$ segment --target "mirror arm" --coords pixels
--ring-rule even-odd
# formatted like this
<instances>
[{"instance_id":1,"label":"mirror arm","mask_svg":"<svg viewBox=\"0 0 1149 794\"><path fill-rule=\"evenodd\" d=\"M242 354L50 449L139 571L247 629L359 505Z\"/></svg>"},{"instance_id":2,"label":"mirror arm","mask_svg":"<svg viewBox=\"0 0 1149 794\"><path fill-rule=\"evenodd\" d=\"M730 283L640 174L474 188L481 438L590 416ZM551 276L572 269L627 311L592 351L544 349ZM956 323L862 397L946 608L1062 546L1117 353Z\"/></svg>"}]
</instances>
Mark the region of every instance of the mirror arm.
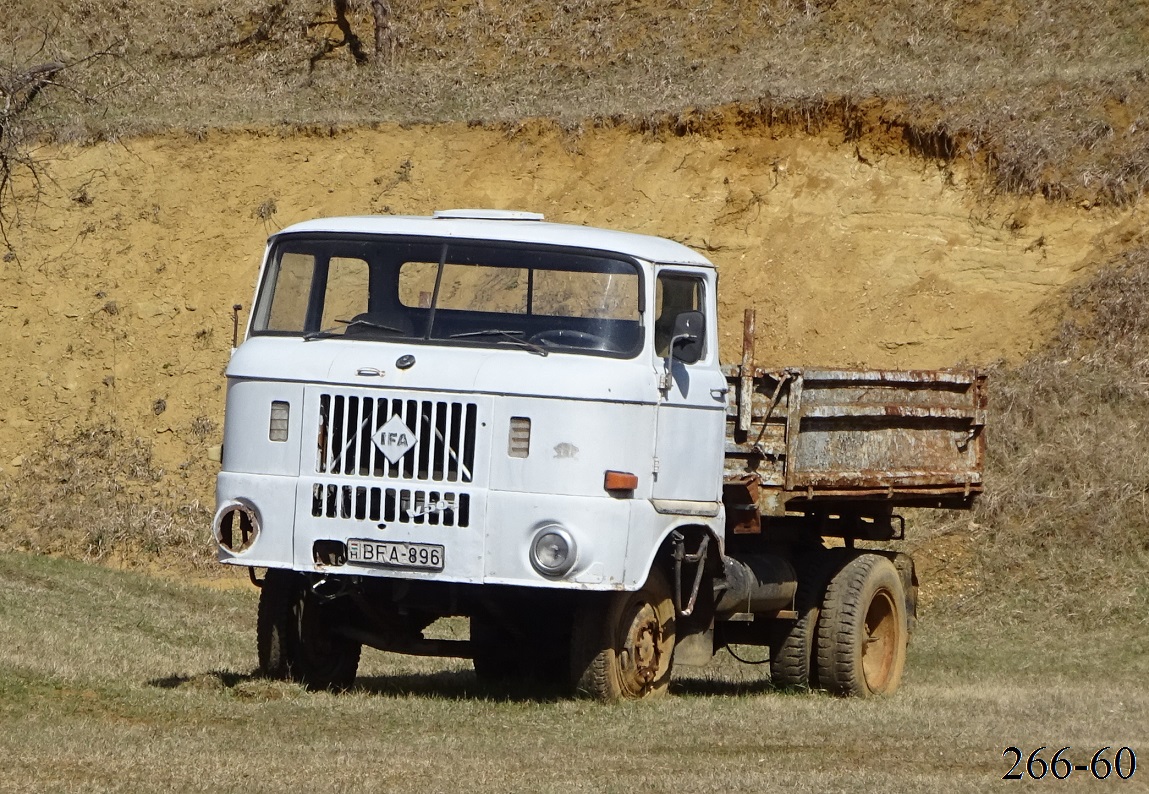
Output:
<instances>
[{"instance_id":1,"label":"mirror arm","mask_svg":"<svg viewBox=\"0 0 1149 794\"><path fill-rule=\"evenodd\" d=\"M670 343L666 357L664 359L664 370L660 382L659 387L664 393L669 391L671 379L671 369L675 350L681 342L687 342L696 341L699 337L695 334L687 333L673 336Z\"/></svg>"}]
</instances>

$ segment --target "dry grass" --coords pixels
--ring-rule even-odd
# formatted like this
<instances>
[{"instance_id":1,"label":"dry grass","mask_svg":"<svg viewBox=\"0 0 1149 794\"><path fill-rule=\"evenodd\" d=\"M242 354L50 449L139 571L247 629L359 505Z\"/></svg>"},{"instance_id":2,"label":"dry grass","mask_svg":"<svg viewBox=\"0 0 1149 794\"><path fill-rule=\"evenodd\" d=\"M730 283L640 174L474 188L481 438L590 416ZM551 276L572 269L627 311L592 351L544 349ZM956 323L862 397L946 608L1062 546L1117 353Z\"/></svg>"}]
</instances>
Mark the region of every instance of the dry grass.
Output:
<instances>
[{"instance_id":1,"label":"dry grass","mask_svg":"<svg viewBox=\"0 0 1149 794\"><path fill-rule=\"evenodd\" d=\"M123 42L125 58L94 64L82 96L100 98L98 104L62 97L41 116L42 127L64 137L117 136L147 130L265 124L316 125L457 120L514 124L526 116L556 117L569 126L627 119L649 127L704 131L709 121L692 110L739 102L747 111L737 123L832 124L848 134L879 134L930 156L974 159L988 168L994 188L1090 201L1126 201L1141 194L1149 181L1149 49L1145 44L1149 5L1121 0L1062 0L940 3L918 0L874 4L865 0L708 0L703 3L596 0L503 3L456 0L392 0L397 57L359 65L344 46L313 62L314 56L341 38L327 0L208 0L172 5L123 0L83 0L58 6L47 15L30 0L17 0L1 22L6 60L19 64L51 28L47 57L66 60L114 42ZM364 43L372 40L369 3L350 2L349 25Z\"/></svg>"},{"instance_id":2,"label":"dry grass","mask_svg":"<svg viewBox=\"0 0 1149 794\"><path fill-rule=\"evenodd\" d=\"M127 438L114 424L81 428L65 439L51 436L21 461L19 479L12 478L0 496L0 550L13 549L115 563L174 562L192 566L206 564L210 556L207 531L211 515L178 477L174 477L152 463L151 443L139 438Z\"/></svg>"},{"instance_id":3,"label":"dry grass","mask_svg":"<svg viewBox=\"0 0 1149 794\"><path fill-rule=\"evenodd\" d=\"M1078 623L1111 619L1116 615L1138 615L1142 627L1149 625L1149 584L1149 446L1145 442L1149 403L1149 245L1128 251L1070 292L1067 318L1052 344L1017 368L999 367L991 377L992 395L986 493L969 523L967 515L954 518L939 531L960 536L978 586L967 600L1030 620L1045 615Z\"/></svg>"},{"instance_id":4,"label":"dry grass","mask_svg":"<svg viewBox=\"0 0 1149 794\"><path fill-rule=\"evenodd\" d=\"M0 555L0 749L6 761L2 789L26 791L350 791L767 791L983 791L1007 771L1003 748L1071 745L1083 754L1109 744L1145 749L1149 646L1143 632L1126 637L1127 623L1098 624L1068 643L1049 634L1018 636L987 623L942 630L925 625L911 649L909 680L896 698L872 701L774 693L758 668L740 667L721 654L710 668L678 677L674 696L659 702L615 707L524 690L496 690L479 685L465 662L427 660L376 653L366 654L358 687L346 697L319 695L253 677L253 591L213 591L82 564L22 555ZM1123 789L1135 789L1145 775L1141 769Z\"/></svg>"}]
</instances>

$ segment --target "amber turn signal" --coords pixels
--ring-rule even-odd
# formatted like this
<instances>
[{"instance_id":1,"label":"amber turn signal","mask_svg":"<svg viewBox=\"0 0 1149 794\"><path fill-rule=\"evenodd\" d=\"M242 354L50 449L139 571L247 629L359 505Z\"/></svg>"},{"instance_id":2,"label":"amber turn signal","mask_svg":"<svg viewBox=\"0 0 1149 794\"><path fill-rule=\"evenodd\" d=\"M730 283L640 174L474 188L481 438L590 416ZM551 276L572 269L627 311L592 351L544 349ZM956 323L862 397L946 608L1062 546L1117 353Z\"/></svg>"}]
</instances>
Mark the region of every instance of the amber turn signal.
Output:
<instances>
[{"instance_id":1,"label":"amber turn signal","mask_svg":"<svg viewBox=\"0 0 1149 794\"><path fill-rule=\"evenodd\" d=\"M636 489L638 485L638 478L635 474L624 472L609 470L605 474L604 488L608 491L632 491Z\"/></svg>"}]
</instances>

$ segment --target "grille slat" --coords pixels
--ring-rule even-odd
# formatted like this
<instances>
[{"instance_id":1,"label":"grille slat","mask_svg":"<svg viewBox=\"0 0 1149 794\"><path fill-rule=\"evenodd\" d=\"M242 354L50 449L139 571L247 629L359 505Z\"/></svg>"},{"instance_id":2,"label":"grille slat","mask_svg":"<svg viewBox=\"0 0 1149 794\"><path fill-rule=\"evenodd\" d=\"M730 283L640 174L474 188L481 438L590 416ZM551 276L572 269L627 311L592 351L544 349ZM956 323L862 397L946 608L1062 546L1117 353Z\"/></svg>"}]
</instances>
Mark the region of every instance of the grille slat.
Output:
<instances>
[{"instance_id":1,"label":"grille slat","mask_svg":"<svg viewBox=\"0 0 1149 794\"><path fill-rule=\"evenodd\" d=\"M322 394L319 401L319 427L316 472L346 476L461 483L472 482L476 446L477 404L458 401L440 401L330 394ZM416 445L393 463L374 442L375 434L395 417L414 435Z\"/></svg>"},{"instance_id":2,"label":"grille slat","mask_svg":"<svg viewBox=\"0 0 1149 794\"><path fill-rule=\"evenodd\" d=\"M466 493L390 487L341 485L316 483L312 487L312 516L318 518L366 520L388 524L407 524L466 528L469 524L470 512L470 495Z\"/></svg>"},{"instance_id":3,"label":"grille slat","mask_svg":"<svg viewBox=\"0 0 1149 794\"><path fill-rule=\"evenodd\" d=\"M445 403L438 403L441 410L443 429L441 437L446 440L442 447L441 471L445 474L449 471L449 440L451 436L451 410L449 405ZM447 477L443 477L439 479L447 479Z\"/></svg>"},{"instance_id":4,"label":"grille slat","mask_svg":"<svg viewBox=\"0 0 1149 794\"><path fill-rule=\"evenodd\" d=\"M367 400L353 398L355 421L355 429L356 439L355 448L350 462L352 467L357 473L362 474L364 470L365 459L369 457L369 434L370 418L364 421L364 404ZM364 439L365 432L368 436Z\"/></svg>"},{"instance_id":5,"label":"grille slat","mask_svg":"<svg viewBox=\"0 0 1149 794\"><path fill-rule=\"evenodd\" d=\"M331 429L333 423L329 420L331 408L331 398L327 395L322 395L320 399L320 423L318 459L318 471L322 473L327 472L328 452L332 447Z\"/></svg>"},{"instance_id":6,"label":"grille slat","mask_svg":"<svg viewBox=\"0 0 1149 794\"><path fill-rule=\"evenodd\" d=\"M385 461L385 459L380 451L369 441L370 435L368 433L368 446L370 450L368 472L374 476L378 476L382 465ZM385 419L380 418L385 412L384 400L373 400L370 413L371 417L370 424L372 428L380 426Z\"/></svg>"},{"instance_id":7,"label":"grille slat","mask_svg":"<svg viewBox=\"0 0 1149 794\"><path fill-rule=\"evenodd\" d=\"M455 418L453 426L453 431L451 437L450 446L458 451L463 445L463 438L466 433L466 419L464 406L457 404L451 407ZM469 472L463 475L468 476Z\"/></svg>"},{"instance_id":8,"label":"grille slat","mask_svg":"<svg viewBox=\"0 0 1149 794\"><path fill-rule=\"evenodd\" d=\"M354 442L354 438L348 438L347 416L350 400L336 401L339 409L337 422L338 440L340 451L336 461L337 466L336 473L344 473L344 470L349 468L348 463L349 451Z\"/></svg>"},{"instance_id":9,"label":"grille slat","mask_svg":"<svg viewBox=\"0 0 1149 794\"><path fill-rule=\"evenodd\" d=\"M434 468L431 464L435 444L420 444L414 451L417 461L417 471L426 475L420 479L434 479ZM435 430L433 422L433 411L432 404L428 401L424 401L419 404L419 428L428 427L428 437L437 440L434 436Z\"/></svg>"},{"instance_id":10,"label":"grille slat","mask_svg":"<svg viewBox=\"0 0 1149 794\"><path fill-rule=\"evenodd\" d=\"M410 455L409 453L398 460L398 472L397 476L403 479L411 479L413 473L410 467ZM409 414L413 402L409 400L399 401L399 416L404 425L410 428ZM419 428L415 428L417 433Z\"/></svg>"}]
</instances>

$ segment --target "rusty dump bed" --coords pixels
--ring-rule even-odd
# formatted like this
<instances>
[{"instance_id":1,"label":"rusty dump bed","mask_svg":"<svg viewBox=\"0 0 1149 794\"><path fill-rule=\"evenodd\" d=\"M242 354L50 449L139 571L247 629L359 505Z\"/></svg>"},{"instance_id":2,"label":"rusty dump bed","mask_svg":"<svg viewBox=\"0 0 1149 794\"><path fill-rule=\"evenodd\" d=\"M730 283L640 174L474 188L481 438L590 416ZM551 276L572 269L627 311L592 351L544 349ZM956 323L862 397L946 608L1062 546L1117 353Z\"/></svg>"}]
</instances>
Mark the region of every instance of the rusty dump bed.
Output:
<instances>
[{"instance_id":1,"label":"rusty dump bed","mask_svg":"<svg viewBox=\"0 0 1149 794\"><path fill-rule=\"evenodd\" d=\"M868 501L866 513L901 506L968 508L982 488L986 402L985 377L974 370L910 371L788 368L777 371L755 367L747 355L742 365L723 367L728 380L725 479L727 486L747 486L745 496L767 515L780 515L789 510L809 511L823 505Z\"/></svg>"}]
</instances>

